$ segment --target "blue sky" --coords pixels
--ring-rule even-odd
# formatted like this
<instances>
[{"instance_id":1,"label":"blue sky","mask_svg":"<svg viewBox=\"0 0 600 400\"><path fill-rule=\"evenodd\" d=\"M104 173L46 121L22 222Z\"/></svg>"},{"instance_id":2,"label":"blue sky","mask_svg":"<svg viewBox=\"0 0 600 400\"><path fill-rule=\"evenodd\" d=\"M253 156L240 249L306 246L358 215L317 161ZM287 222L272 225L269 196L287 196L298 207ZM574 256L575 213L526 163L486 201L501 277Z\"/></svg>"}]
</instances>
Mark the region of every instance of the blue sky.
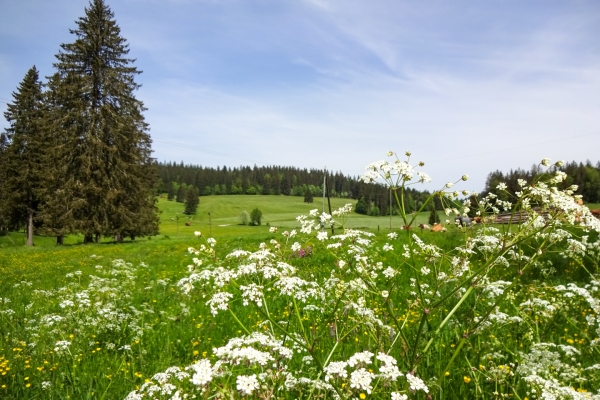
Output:
<instances>
[{"instance_id":1,"label":"blue sky","mask_svg":"<svg viewBox=\"0 0 600 400\"><path fill-rule=\"evenodd\" d=\"M472 179L460 187L480 191L490 170L528 167L544 158L600 161L600 1L483 1L223 0L107 0L142 72L137 81L143 85L136 96L147 105L155 158L210 166L279 165L329 169L353 175L361 175L366 164L384 158L387 151L412 152L414 162L422 160L433 179L432 190L467 173ZM0 110L34 63L44 76L50 75L59 44L75 40L69 33L89 2L72 0L2 0L0 10ZM0 128L8 124L2 118Z\"/></svg>"}]
</instances>

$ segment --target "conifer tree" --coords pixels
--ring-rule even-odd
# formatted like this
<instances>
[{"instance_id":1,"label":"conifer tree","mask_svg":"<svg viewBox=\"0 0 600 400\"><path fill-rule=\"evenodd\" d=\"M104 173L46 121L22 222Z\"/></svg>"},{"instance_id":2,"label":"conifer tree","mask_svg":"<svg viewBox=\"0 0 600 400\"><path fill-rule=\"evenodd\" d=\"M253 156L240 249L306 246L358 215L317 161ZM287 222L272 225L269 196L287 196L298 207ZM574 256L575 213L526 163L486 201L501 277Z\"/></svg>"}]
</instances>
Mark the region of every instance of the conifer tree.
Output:
<instances>
[{"instance_id":1,"label":"conifer tree","mask_svg":"<svg viewBox=\"0 0 600 400\"><path fill-rule=\"evenodd\" d=\"M43 104L42 87L37 69L34 65L26 74L17 91L13 93L13 103L8 103L8 110L3 114L11 126L7 127L2 137L2 150L1 167L3 175L3 207L7 212L7 219L10 226L14 228L18 228L25 225L27 233L27 246L33 246L34 221L37 217L40 205L40 192L43 173L42 156L45 147L44 138L44 128L42 122Z\"/></svg>"},{"instance_id":2,"label":"conifer tree","mask_svg":"<svg viewBox=\"0 0 600 400\"><path fill-rule=\"evenodd\" d=\"M363 196L358 201L355 206L355 212L359 214L367 215L369 210L368 207L368 206Z\"/></svg>"},{"instance_id":3,"label":"conifer tree","mask_svg":"<svg viewBox=\"0 0 600 400\"><path fill-rule=\"evenodd\" d=\"M430 213L428 221L430 225L433 225L437 223L440 223L440 218L434 206L432 206L430 210Z\"/></svg>"},{"instance_id":4,"label":"conifer tree","mask_svg":"<svg viewBox=\"0 0 600 400\"><path fill-rule=\"evenodd\" d=\"M72 107L73 98L60 96L61 76L56 73L49 77L46 85L47 89L44 95L44 107L43 122L46 128L46 150L43 155L43 162L45 171L41 194L43 199L40 214L40 219L43 223L40 229L42 234L56 237L56 243L59 245L63 244L63 236L73 231L70 203L71 196L67 190L66 184L68 176L68 160L61 158L63 151L67 148L69 135L65 134L76 125L76 121L65 121L60 118L63 109Z\"/></svg>"},{"instance_id":5,"label":"conifer tree","mask_svg":"<svg viewBox=\"0 0 600 400\"><path fill-rule=\"evenodd\" d=\"M171 201L174 199L175 195L175 191L173 182L169 182L167 185L167 190L168 190L167 194L167 198L170 202Z\"/></svg>"},{"instance_id":6,"label":"conifer tree","mask_svg":"<svg viewBox=\"0 0 600 400\"><path fill-rule=\"evenodd\" d=\"M185 197L186 193L185 184L181 184L178 189L176 197L176 201L182 203L186 202L185 201Z\"/></svg>"},{"instance_id":7,"label":"conifer tree","mask_svg":"<svg viewBox=\"0 0 600 400\"><path fill-rule=\"evenodd\" d=\"M63 187L70 215L69 222L73 230L84 234L84 241L88 242L102 234L113 235L119 240L125 235L145 235L156 234L158 227L158 219L154 193L157 177L151 157L151 141L143 115L144 108L143 103L135 98L134 93L140 86L133 80L141 71L132 65L134 60L128 57L129 49L125 39L121 35L113 13L103 0L92 0L85 10L85 15L76 21L77 27L70 32L76 36L75 42L61 45L55 65L60 82L53 95L63 99L57 103L62 104L55 116L62 126L61 132L65 137L61 152L57 157L59 163L64 166L65 181Z\"/></svg>"},{"instance_id":8,"label":"conifer tree","mask_svg":"<svg viewBox=\"0 0 600 400\"><path fill-rule=\"evenodd\" d=\"M198 192L194 186L189 186L186 193L185 206L184 213L188 215L192 215L196 213L199 202Z\"/></svg>"},{"instance_id":9,"label":"conifer tree","mask_svg":"<svg viewBox=\"0 0 600 400\"><path fill-rule=\"evenodd\" d=\"M304 198L304 202L309 203L313 203L314 199L313 194L310 188L308 188L305 192Z\"/></svg>"}]
</instances>

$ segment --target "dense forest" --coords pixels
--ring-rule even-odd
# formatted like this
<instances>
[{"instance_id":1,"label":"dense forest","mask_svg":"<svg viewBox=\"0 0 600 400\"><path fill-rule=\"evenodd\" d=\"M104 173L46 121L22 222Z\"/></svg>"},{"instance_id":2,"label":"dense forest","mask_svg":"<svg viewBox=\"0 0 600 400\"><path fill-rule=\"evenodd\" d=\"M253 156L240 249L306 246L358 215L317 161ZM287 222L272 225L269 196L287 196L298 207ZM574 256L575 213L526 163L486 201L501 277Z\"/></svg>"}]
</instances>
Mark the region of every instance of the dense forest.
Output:
<instances>
[{"instance_id":1,"label":"dense forest","mask_svg":"<svg viewBox=\"0 0 600 400\"><path fill-rule=\"evenodd\" d=\"M302 169L293 167L271 166L252 167L244 166L230 168L226 166L214 168L180 163L165 162L157 164L160 181L161 192L168 193L169 198L183 201L185 191L190 186L194 186L199 191L200 195L259 194L271 195L306 196L309 191L312 196L319 197L323 195L323 183L326 171L317 169ZM372 215L390 215L390 191L382 185L376 184L369 184L359 181L358 177L350 177L338 172L327 172L327 184L329 196L356 199L363 199L367 206L363 209L359 208L359 212ZM420 207L428 196L430 192L406 189L405 202L409 211L413 211ZM440 203L437 208L442 208Z\"/></svg>"}]
</instances>

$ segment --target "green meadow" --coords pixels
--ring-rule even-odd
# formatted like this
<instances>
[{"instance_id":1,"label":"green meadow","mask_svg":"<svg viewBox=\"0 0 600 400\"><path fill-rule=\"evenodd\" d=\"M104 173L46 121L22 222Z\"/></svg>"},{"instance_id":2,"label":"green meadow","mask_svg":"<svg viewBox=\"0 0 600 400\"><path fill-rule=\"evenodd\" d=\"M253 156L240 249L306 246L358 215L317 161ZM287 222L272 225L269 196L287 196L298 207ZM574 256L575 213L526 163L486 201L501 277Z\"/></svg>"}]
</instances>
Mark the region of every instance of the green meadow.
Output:
<instances>
[{"instance_id":1,"label":"green meadow","mask_svg":"<svg viewBox=\"0 0 600 400\"><path fill-rule=\"evenodd\" d=\"M208 263L228 265L225 256L235 249L257 250L263 242L275 253L279 242L287 249L283 259L298 268L298 276L318 280L327 279L337 261L345 258L346 250L329 250L314 236L298 237L307 256L292 252L283 232L301 228L297 216L322 207L320 200L306 205L301 197L269 196L204 196L195 216L183 215L183 204L159 197L160 235L116 244L106 237L101 243L83 245L81 236L68 236L65 246L55 246L53 238L35 237L35 248L24 247L22 234L13 233L0 239L0 399L124 399L130 392L156 382L157 373L174 366L183 367L204 360L216 363L214 348L225 345L230 338L243 335L245 330L264 331L265 314L232 301L230 314L223 312L213 317L202 289L186 296L177 283L188 276L193 256L187 252L190 247L198 248L209 237L216 238L215 254L208 252ZM532 309L522 314L518 328L500 326L467 340L461 325L495 308L485 291L478 291L476 296L468 298L454 316L448 330L443 330L420 363L419 376L441 377L444 381L427 380L435 399L496 398L536 399L535 393L515 377L520 351L539 342L562 343L581 352L580 360L587 366L600 362L597 348L589 348L598 335L582 321L598 313L584 301L565 300L560 307L565 309L553 315ZM390 239L390 217L369 217L351 213L346 220L346 227L359 228L375 234L369 252L377 260L402 272L393 279L375 282L390 295L393 305L371 290L366 296L372 308L383 320L395 319L406 335L417 335L414 345L424 346L422 310L409 300L414 294L414 277L423 273L424 260L414 259L415 267L410 267L403 258L403 246L411 241L399 217L392 217L392 231L400 233L398 239ZM557 283L589 281L589 273L597 274L598 261L577 263L557 250L543 254L536 268L526 269L516 278L514 268L497 266L488 279L520 279L520 284L503 311L508 313L537 296L545 302L561 294L550 286ZM342 359L362 350L390 345L387 334L377 334L359 319L339 340L340 350L334 356ZM451 265L453 249L483 231L477 228L464 231L450 226L447 233L412 231L425 242L443 248L443 258ZM331 323L307 312L300 320L315 319L305 327L320 352L339 345L331 340ZM272 321L291 320L291 305L275 296L270 303ZM240 225L240 212L256 208L263 212L262 226ZM402 371L407 371L416 355L403 345L393 351ZM595 378L586 383L573 381L572 389L587 394L597 383ZM445 313L456 311L449 305L430 315L438 325ZM289 362L291 369L302 371L305 358ZM333 211L350 201L343 199L330 199ZM414 225L427 221L429 212L419 214ZM352 392L359 398L374 397L365 390ZM418 390L409 398L422 399L429 398ZM348 311L340 309L339 330ZM479 254L472 261L481 263L485 254ZM598 235L592 234L588 242L595 243ZM198 239L193 232L200 231L204 236ZM169 394L154 398L172 399ZM278 232L270 232L269 227L278 227ZM389 242L394 249L384 249ZM262 398L256 394L245 398Z\"/></svg>"}]
</instances>

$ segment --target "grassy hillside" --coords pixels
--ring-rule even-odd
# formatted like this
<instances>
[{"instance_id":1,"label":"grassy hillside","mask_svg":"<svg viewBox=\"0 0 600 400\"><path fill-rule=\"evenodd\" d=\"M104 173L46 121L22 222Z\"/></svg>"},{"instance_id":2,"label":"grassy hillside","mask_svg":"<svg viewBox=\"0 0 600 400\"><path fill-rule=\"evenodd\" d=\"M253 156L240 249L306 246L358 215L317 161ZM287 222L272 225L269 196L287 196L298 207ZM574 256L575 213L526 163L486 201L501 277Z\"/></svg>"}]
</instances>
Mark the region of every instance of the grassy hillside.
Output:
<instances>
[{"instance_id":1,"label":"grassy hillside","mask_svg":"<svg viewBox=\"0 0 600 400\"><path fill-rule=\"evenodd\" d=\"M316 199L312 204L304 203L302 197L292 196L273 196L259 195L255 196L241 195L229 195L225 196L202 196L196 215L190 216L183 214L184 204L173 201L168 201L164 195L158 199L158 207L160 211L160 234L157 238L163 238L167 236L171 239L191 237L196 230L215 237L236 237L268 233L268 226L275 226L287 229L298 228L296 217L301 214L306 214L313 209L322 209L323 204L321 199ZM374 217L361 215L353 213L347 220L347 227L366 229L376 231L388 232L391 224L392 230L398 230L403 225L400 218L395 216L390 220L388 216ZM0 248L24 246L26 238L23 232L13 232L6 236L0 236ZM244 211L251 212L255 207L262 211L262 226L247 226L241 225L240 214ZM51 237L36 236L34 240L36 247L55 246L55 238ZM350 199L332 198L331 203L332 211L348 203L356 204L355 200ZM70 235L64 239L66 245L82 243L83 239L82 235ZM417 224L427 222L429 213L423 213L417 217ZM106 243L111 242L112 238L108 237L102 240ZM440 211L440 217L445 221L445 217ZM326 201L325 210L329 209ZM186 222L190 222L190 226L186 226Z\"/></svg>"}]
</instances>

